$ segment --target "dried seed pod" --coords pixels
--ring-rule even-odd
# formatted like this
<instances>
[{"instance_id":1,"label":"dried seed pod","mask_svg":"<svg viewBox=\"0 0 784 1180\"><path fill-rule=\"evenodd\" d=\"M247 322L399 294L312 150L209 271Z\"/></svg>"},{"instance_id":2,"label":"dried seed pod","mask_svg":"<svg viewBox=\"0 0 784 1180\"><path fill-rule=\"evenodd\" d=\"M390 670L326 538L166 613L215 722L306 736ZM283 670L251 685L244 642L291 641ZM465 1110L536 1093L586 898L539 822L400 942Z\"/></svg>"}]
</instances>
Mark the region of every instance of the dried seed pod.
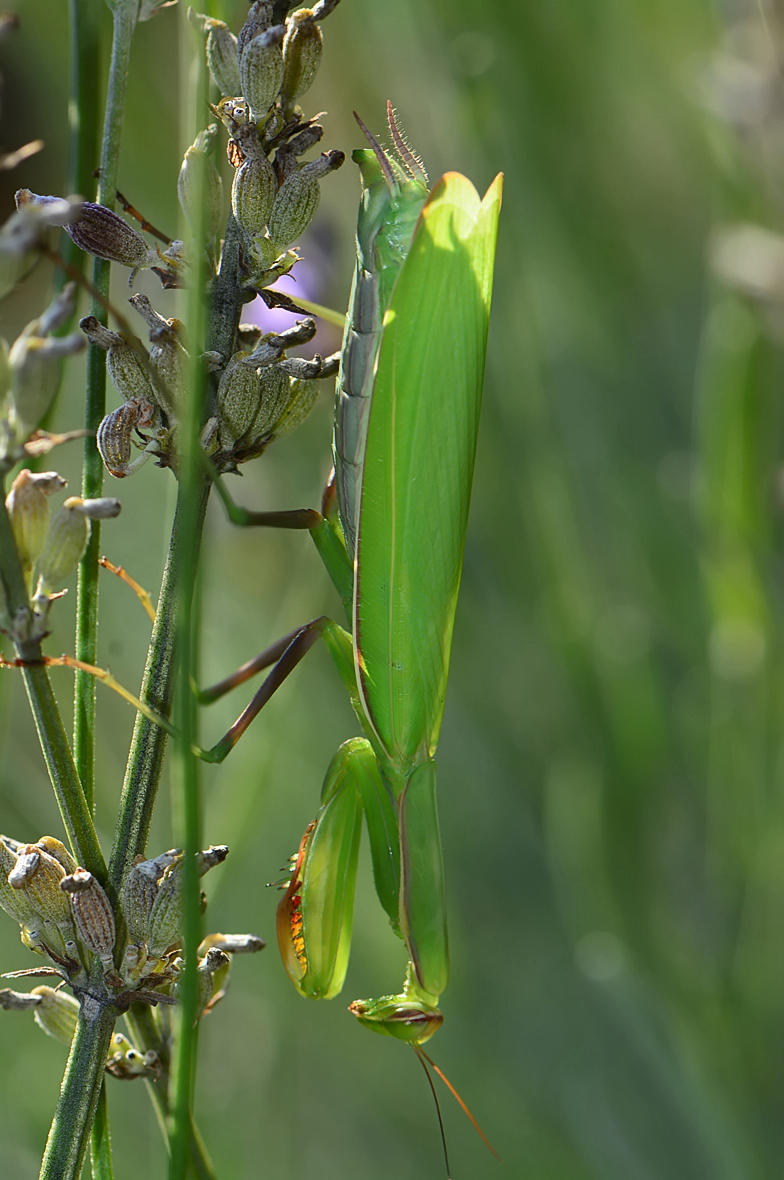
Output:
<instances>
[{"instance_id":1,"label":"dried seed pod","mask_svg":"<svg viewBox=\"0 0 784 1180\"><path fill-rule=\"evenodd\" d=\"M17 850L11 847L12 842L6 837L0 837L0 907L14 919L21 924L37 921L38 915L36 909L26 894L10 884L8 880L9 874L14 871L18 859ZM27 845L18 845L20 849Z\"/></svg>"},{"instance_id":2,"label":"dried seed pod","mask_svg":"<svg viewBox=\"0 0 784 1180\"><path fill-rule=\"evenodd\" d=\"M0 1007L4 1010L14 1010L21 1011L36 1007L41 1002L40 997L36 996L31 993L21 993L8 988L2 988L0 991Z\"/></svg>"},{"instance_id":3,"label":"dried seed pod","mask_svg":"<svg viewBox=\"0 0 784 1180\"><path fill-rule=\"evenodd\" d=\"M114 410L103 419L96 434L96 441L99 452L108 471L117 478L123 478L131 474L150 459L156 448L151 442L134 461L130 460L133 433L135 429L151 426L154 420L155 408L148 402L133 398Z\"/></svg>"},{"instance_id":4,"label":"dried seed pod","mask_svg":"<svg viewBox=\"0 0 784 1180\"><path fill-rule=\"evenodd\" d=\"M178 196L182 210L192 230L201 224L205 241L212 246L222 220L223 208L223 187L221 178L211 156L218 129L217 124L212 124L200 133L192 145L186 151L178 178Z\"/></svg>"},{"instance_id":5,"label":"dried seed pod","mask_svg":"<svg viewBox=\"0 0 784 1180\"><path fill-rule=\"evenodd\" d=\"M312 410L319 395L319 387L311 380L293 380L290 384L288 404L280 415L274 429L275 440L286 436L303 423Z\"/></svg>"},{"instance_id":6,"label":"dried seed pod","mask_svg":"<svg viewBox=\"0 0 784 1180\"><path fill-rule=\"evenodd\" d=\"M66 873L72 873L78 866L76 861L70 852L60 840L50 836L42 836L34 847L43 851L60 863Z\"/></svg>"},{"instance_id":7,"label":"dried seed pod","mask_svg":"<svg viewBox=\"0 0 784 1180\"><path fill-rule=\"evenodd\" d=\"M44 1032L65 1044L70 1045L75 1031L80 1008L76 999L64 991L41 985L32 989L31 994L40 998L34 1012L34 1019Z\"/></svg>"},{"instance_id":8,"label":"dried seed pod","mask_svg":"<svg viewBox=\"0 0 784 1180\"><path fill-rule=\"evenodd\" d=\"M273 3L269 0L254 0L238 36L238 52L241 56L248 42L261 32L268 29L273 24Z\"/></svg>"},{"instance_id":9,"label":"dried seed pod","mask_svg":"<svg viewBox=\"0 0 784 1180\"><path fill-rule=\"evenodd\" d=\"M42 551L49 524L50 515L48 497L33 477L31 472L25 468L16 477L6 498L6 508L8 512L22 570L28 585L28 591L33 566Z\"/></svg>"},{"instance_id":10,"label":"dried seed pod","mask_svg":"<svg viewBox=\"0 0 784 1180\"><path fill-rule=\"evenodd\" d=\"M107 973L114 973L114 966L112 954L116 935L114 915L108 897L100 884L92 874L82 868L77 868L74 873L64 877L60 883L60 888L69 895L75 923L81 941L98 957Z\"/></svg>"},{"instance_id":11,"label":"dried seed pod","mask_svg":"<svg viewBox=\"0 0 784 1180\"><path fill-rule=\"evenodd\" d=\"M23 923L21 933L23 943L41 955L50 953L56 962L72 960L74 966L80 965L70 907L58 888L65 871L60 862L35 844L22 845L7 879L7 884L22 897L30 910L18 919Z\"/></svg>"},{"instance_id":12,"label":"dried seed pod","mask_svg":"<svg viewBox=\"0 0 784 1180\"><path fill-rule=\"evenodd\" d=\"M39 583L38 594L48 594L58 587L76 567L86 547L89 532L86 516L76 509L83 503L80 497L69 497L59 511L50 522L43 549L38 561Z\"/></svg>"},{"instance_id":13,"label":"dried seed pod","mask_svg":"<svg viewBox=\"0 0 784 1180\"><path fill-rule=\"evenodd\" d=\"M231 360L222 374L217 393L220 444L221 449L228 449L243 436L251 425L258 410L261 396L259 376L256 369L242 363L242 356L238 354Z\"/></svg>"},{"instance_id":14,"label":"dried seed pod","mask_svg":"<svg viewBox=\"0 0 784 1180\"><path fill-rule=\"evenodd\" d=\"M91 255L128 266L134 270L152 266L158 259L157 250L149 248L144 238L117 214L104 206L90 202L84 202L81 207L79 219L65 226L66 231L78 247Z\"/></svg>"},{"instance_id":15,"label":"dried seed pod","mask_svg":"<svg viewBox=\"0 0 784 1180\"><path fill-rule=\"evenodd\" d=\"M216 932L208 935L203 939L198 949L199 958L205 956L210 949L214 948L229 954L237 954L256 953L264 949L266 945L265 941L260 936L253 934L224 934Z\"/></svg>"},{"instance_id":16,"label":"dried seed pod","mask_svg":"<svg viewBox=\"0 0 784 1180\"><path fill-rule=\"evenodd\" d=\"M257 413L248 432L248 439L252 445L262 439L271 438L280 419L288 404L290 396L290 379L279 365L258 369L260 381L259 388L260 394Z\"/></svg>"},{"instance_id":17,"label":"dried seed pod","mask_svg":"<svg viewBox=\"0 0 784 1180\"><path fill-rule=\"evenodd\" d=\"M241 92L241 86L238 55L238 40L223 21L208 17L203 24L207 32L206 49L207 64L213 79L222 96L236 95Z\"/></svg>"},{"instance_id":18,"label":"dried seed pod","mask_svg":"<svg viewBox=\"0 0 784 1180\"><path fill-rule=\"evenodd\" d=\"M269 236L279 250L298 239L307 227L316 212L320 197L319 185L315 179L305 176L300 170L291 174L286 178L277 194L269 219Z\"/></svg>"},{"instance_id":19,"label":"dried seed pod","mask_svg":"<svg viewBox=\"0 0 784 1180\"><path fill-rule=\"evenodd\" d=\"M182 892L184 865L184 860L181 855L175 862L166 868L160 881L157 895L150 914L148 943L150 956L154 958L161 958L171 946L179 940L182 932ZM224 846L212 846L197 854L197 871L200 876L216 865L222 862L228 854L228 848Z\"/></svg>"},{"instance_id":20,"label":"dried seed pod","mask_svg":"<svg viewBox=\"0 0 784 1180\"><path fill-rule=\"evenodd\" d=\"M153 905L158 892L158 882L164 869L153 860L140 860L131 869L126 878L123 888L122 899L123 909L130 939L140 945L147 942L149 921Z\"/></svg>"},{"instance_id":21,"label":"dried seed pod","mask_svg":"<svg viewBox=\"0 0 784 1180\"><path fill-rule=\"evenodd\" d=\"M291 105L306 92L314 80L320 64L323 50L323 35L319 24L313 21L313 9L302 8L289 15L286 24L286 34L283 44L283 57L284 69L281 87L281 95L285 104Z\"/></svg>"},{"instance_id":22,"label":"dried seed pod","mask_svg":"<svg viewBox=\"0 0 784 1180\"><path fill-rule=\"evenodd\" d=\"M321 154L320 158L290 173L283 182L277 194L268 224L270 238L281 248L299 238L315 214L320 195L318 180L343 164L345 157L339 150Z\"/></svg>"},{"instance_id":23,"label":"dried seed pod","mask_svg":"<svg viewBox=\"0 0 784 1180\"><path fill-rule=\"evenodd\" d=\"M285 34L285 26L281 25L265 29L245 43L241 51L239 63L242 93L249 105L251 120L258 124L265 119L279 93L283 76L283 57L281 43Z\"/></svg>"},{"instance_id":24,"label":"dried seed pod","mask_svg":"<svg viewBox=\"0 0 784 1180\"><path fill-rule=\"evenodd\" d=\"M216 948L210 948L197 965L197 1002L196 1007L197 1019L212 1007L216 990L226 983L231 964L231 960L228 954ZM226 990L223 986L221 993Z\"/></svg>"},{"instance_id":25,"label":"dried seed pod","mask_svg":"<svg viewBox=\"0 0 784 1180\"><path fill-rule=\"evenodd\" d=\"M181 938L183 921L182 908L182 881L180 872L169 876L160 883L149 917L147 932L147 940L150 956L155 959L160 959Z\"/></svg>"},{"instance_id":26,"label":"dried seed pod","mask_svg":"<svg viewBox=\"0 0 784 1180\"><path fill-rule=\"evenodd\" d=\"M245 156L244 161L234 174L231 198L232 210L243 231L250 237L264 231L276 200L278 182L273 167L262 150L258 140L258 134L254 126L248 123L247 128L240 128L243 134L240 138Z\"/></svg>"},{"instance_id":27,"label":"dried seed pod","mask_svg":"<svg viewBox=\"0 0 784 1180\"><path fill-rule=\"evenodd\" d=\"M107 366L109 374L117 390L125 400L137 399L155 404L156 400L156 390L148 369L138 351L121 334L110 331L93 316L88 316L80 320L79 326L92 344L107 351Z\"/></svg>"},{"instance_id":28,"label":"dried seed pod","mask_svg":"<svg viewBox=\"0 0 784 1180\"><path fill-rule=\"evenodd\" d=\"M8 875L8 883L15 889L23 892L38 914L55 925L61 932L66 941L73 940L73 928L69 903L61 891L60 885L65 876L65 869L60 862L43 849L33 843L22 846L13 869Z\"/></svg>"}]
</instances>

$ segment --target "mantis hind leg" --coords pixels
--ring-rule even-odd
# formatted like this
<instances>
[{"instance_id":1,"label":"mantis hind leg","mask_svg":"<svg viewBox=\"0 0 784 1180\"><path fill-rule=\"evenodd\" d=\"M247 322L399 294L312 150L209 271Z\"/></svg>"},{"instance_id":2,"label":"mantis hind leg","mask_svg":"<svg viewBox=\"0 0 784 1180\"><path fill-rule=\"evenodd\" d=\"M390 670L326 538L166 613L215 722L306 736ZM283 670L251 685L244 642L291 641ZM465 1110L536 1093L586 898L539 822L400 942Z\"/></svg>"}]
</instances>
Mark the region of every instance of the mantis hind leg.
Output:
<instances>
[{"instance_id":1,"label":"mantis hind leg","mask_svg":"<svg viewBox=\"0 0 784 1180\"><path fill-rule=\"evenodd\" d=\"M208 751L204 751L201 756L205 761L222 762L257 715L328 627L334 626L327 616L322 616L288 634L230 675L206 690L195 690L200 703L212 703L265 668L272 665L272 669L245 709L220 740Z\"/></svg>"}]
</instances>

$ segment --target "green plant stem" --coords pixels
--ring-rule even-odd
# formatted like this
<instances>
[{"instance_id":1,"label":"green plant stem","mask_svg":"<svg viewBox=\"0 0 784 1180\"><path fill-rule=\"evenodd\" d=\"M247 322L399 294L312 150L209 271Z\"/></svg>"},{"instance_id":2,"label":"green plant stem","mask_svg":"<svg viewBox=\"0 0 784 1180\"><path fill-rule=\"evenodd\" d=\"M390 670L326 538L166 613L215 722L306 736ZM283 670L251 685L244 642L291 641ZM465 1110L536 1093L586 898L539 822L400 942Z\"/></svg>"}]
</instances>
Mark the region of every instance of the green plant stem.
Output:
<instances>
[{"instance_id":1,"label":"green plant stem","mask_svg":"<svg viewBox=\"0 0 784 1180\"><path fill-rule=\"evenodd\" d=\"M169 1100L170 1056L168 1044L161 1039L150 1006L136 1003L128 1011L125 1018L134 1044L142 1052L153 1050L157 1053L161 1067L159 1075L146 1083L164 1139L168 1146L168 1119L170 1111ZM198 1180L216 1180L215 1171L195 1123L191 1119L190 1129L189 1166L191 1174Z\"/></svg>"},{"instance_id":2,"label":"green plant stem","mask_svg":"<svg viewBox=\"0 0 784 1180\"><path fill-rule=\"evenodd\" d=\"M40 642L16 637L15 646L18 657L25 662L22 672L39 739L65 828L68 833L74 854L82 865L102 881L106 878L106 867L97 837L90 810L87 805L63 724L46 669L43 665ZM29 625L32 618L24 579L4 498L4 488L0 484L0 577L8 613L18 626Z\"/></svg>"},{"instance_id":3,"label":"green plant stem","mask_svg":"<svg viewBox=\"0 0 784 1180\"><path fill-rule=\"evenodd\" d=\"M206 382L204 369L195 346L191 351L188 379L188 396L182 402L179 479L183 498L182 520L183 555L178 612L179 648L179 691L177 697L179 726L183 739L177 748L180 794L180 840L184 848L183 899L184 968L178 984L179 1001L174 1020L176 1030L172 1063L169 1129L170 1157L169 1180L184 1180L188 1174L193 1125L191 1103L196 1058L198 1001L197 950L201 937L202 922L196 854L201 845L201 821L199 763L192 749L198 740L197 702L191 688L198 652L198 612L193 590L197 578L201 518L199 514L199 492L205 481L199 436L205 417L204 409ZM206 196L203 184L188 245L193 271L187 299L187 322L191 341L206 341L206 308L202 293L206 276L204 250ZM181 107L186 116L185 140L192 140L194 129L189 120L199 121L207 99L206 70L203 61L193 74L194 82ZM194 31L187 29L189 42L195 39Z\"/></svg>"},{"instance_id":4,"label":"green plant stem","mask_svg":"<svg viewBox=\"0 0 784 1180\"><path fill-rule=\"evenodd\" d=\"M128 6L118 5L114 13L111 60L101 150L98 202L114 208L131 42L136 17L128 14ZM104 351L90 344L88 358L85 421L86 436L83 467L82 496L86 498L100 497L103 485L103 464L95 442L96 431L106 412L106 359ZM93 665L97 659L98 582L100 547L100 522L93 520L88 545L79 566L77 594L76 657ZM89 805L94 805L95 682L88 674L76 671L74 691L74 757ZM73 1L72 14L75 24L75 42L86 54L92 45L89 36L83 44L78 29L87 9L92 17L92 0ZM110 263L96 257L92 269L92 283L108 299L110 284ZM84 72L95 71L95 62L81 58L75 73L78 99L88 98L81 90ZM107 322L105 307L93 298L89 311L103 323Z\"/></svg>"},{"instance_id":5,"label":"green plant stem","mask_svg":"<svg viewBox=\"0 0 784 1180\"><path fill-rule=\"evenodd\" d=\"M91 1161L93 1180L113 1180L114 1175L113 1171L111 1141L108 1114L105 1077L102 1081L91 1134Z\"/></svg>"},{"instance_id":6,"label":"green plant stem","mask_svg":"<svg viewBox=\"0 0 784 1180\"><path fill-rule=\"evenodd\" d=\"M116 896L131 860L145 850L168 736L159 726L141 715L137 715L122 793L108 875L109 885ZM184 541L181 525L185 496L180 485L170 544L140 696L145 703L165 717L170 718L176 679L177 604L182 573ZM194 535L194 552L198 552L209 493L209 482L203 479L195 497L197 528Z\"/></svg>"},{"instance_id":7,"label":"green plant stem","mask_svg":"<svg viewBox=\"0 0 784 1180\"><path fill-rule=\"evenodd\" d=\"M79 1180L100 1095L111 1038L118 1012L112 1004L100 1001L95 996L87 995L82 1007L64 1076L56 1111L50 1130L38 1180Z\"/></svg>"}]
</instances>

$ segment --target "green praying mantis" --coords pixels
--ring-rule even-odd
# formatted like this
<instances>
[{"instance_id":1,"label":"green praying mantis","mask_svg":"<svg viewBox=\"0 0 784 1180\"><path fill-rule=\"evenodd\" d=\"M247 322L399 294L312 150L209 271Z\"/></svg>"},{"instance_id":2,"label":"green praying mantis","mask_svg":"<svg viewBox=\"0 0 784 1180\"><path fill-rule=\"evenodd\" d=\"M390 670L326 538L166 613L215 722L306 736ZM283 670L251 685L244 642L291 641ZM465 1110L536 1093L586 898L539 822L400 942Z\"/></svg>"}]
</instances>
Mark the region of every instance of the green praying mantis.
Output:
<instances>
[{"instance_id":1,"label":"green praying mantis","mask_svg":"<svg viewBox=\"0 0 784 1180\"><path fill-rule=\"evenodd\" d=\"M313 535L347 607L351 633L330 622L319 624L365 735L340 747L324 779L321 811L305 833L278 916L278 940L286 968L301 994L327 998L341 991L348 958L360 829L363 813L369 836L376 892L393 928L405 943L409 958L403 992L349 1006L364 1026L414 1044L424 1043L442 1023L438 1002L449 974L443 869L436 803L435 753L442 718L475 455L501 185L498 176L482 202L468 179L448 172L428 194L426 173L399 133L392 108L388 109L394 152L385 152L361 123L371 147L353 152L362 177L357 260L337 383L334 437L335 505L327 497L324 523Z\"/></svg>"}]
</instances>

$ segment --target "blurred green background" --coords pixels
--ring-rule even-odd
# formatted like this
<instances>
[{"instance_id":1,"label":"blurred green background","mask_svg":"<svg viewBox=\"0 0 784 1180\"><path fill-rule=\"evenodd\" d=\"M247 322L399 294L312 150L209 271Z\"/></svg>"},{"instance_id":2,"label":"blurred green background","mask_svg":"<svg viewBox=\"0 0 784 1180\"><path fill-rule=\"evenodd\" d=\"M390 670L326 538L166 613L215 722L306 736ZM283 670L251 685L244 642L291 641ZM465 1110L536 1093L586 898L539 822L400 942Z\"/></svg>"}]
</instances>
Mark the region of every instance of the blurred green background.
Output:
<instances>
[{"instance_id":1,"label":"blurred green background","mask_svg":"<svg viewBox=\"0 0 784 1180\"><path fill-rule=\"evenodd\" d=\"M506 1160L496 1164L446 1093L443 1105L455 1180L741 1180L780 1176L784 1139L784 825L782 704L780 391L783 275L773 244L755 253L716 231L738 221L778 228L782 214L782 45L777 0L483 0L345 0L326 23L326 55L306 111L327 110L325 147L360 146L351 110L380 130L387 96L433 175L458 168L484 188L500 168L506 177L478 464L439 763L453 970L434 1053ZM236 963L230 996L203 1025L197 1109L219 1176L415 1180L444 1175L435 1115L421 1070L405 1047L364 1033L345 1011L348 1000L398 988L404 959L375 899L365 861L344 1003L306 1004L292 989L274 950ZM332 752L357 727L325 651L315 649L223 767L204 769L205 839L231 845L229 861L208 878L208 929L256 931L274 942L275 893L264 888L298 845ZM291 628L338 604L306 536L234 530L212 504L204 556L202 681L217 678ZM65 191L68 32L65 5L24 0L21 31L1 46L3 147L43 136L46 152L0 180L3 218L20 184L44 193ZM150 220L175 233L183 11L169 10L137 31L133 51L120 187ZM0 1171L19 1180L36 1176L66 1054L19 1013L0 1018ZM0 830L25 840L61 830L19 679L0 677ZM331 404L326 392L308 424L247 469L236 496L248 506L316 506L329 466ZM151 466L119 486L124 515L104 526L104 551L153 591L159 580L173 502L172 476ZM304 251L317 276L311 296L343 309L350 284L358 180L351 163L329 179ZM166 1175L163 1148L143 1086L107 1080L119 1180ZM129 590L106 578L100 629L101 660L129 687L140 679L149 624ZM129 708L100 688L98 826L108 848L133 716ZM0 308L3 334L10 338L44 305L50 276L42 270ZM56 425L80 426L84 365L72 365ZM31 964L10 920L0 921L0 965L7 970ZM51 653L72 650L73 592L57 611ZM152 852L171 844L169 778L161 791ZM203 735L214 741L243 700L219 704L204 716ZM78 488L79 444L55 454L58 466ZM137 284L167 316L177 304L145 275ZM243 5L216 0L210 11L240 27ZM53 674L67 715L71 674ZM322 352L338 346L327 328L318 338Z\"/></svg>"}]
</instances>

